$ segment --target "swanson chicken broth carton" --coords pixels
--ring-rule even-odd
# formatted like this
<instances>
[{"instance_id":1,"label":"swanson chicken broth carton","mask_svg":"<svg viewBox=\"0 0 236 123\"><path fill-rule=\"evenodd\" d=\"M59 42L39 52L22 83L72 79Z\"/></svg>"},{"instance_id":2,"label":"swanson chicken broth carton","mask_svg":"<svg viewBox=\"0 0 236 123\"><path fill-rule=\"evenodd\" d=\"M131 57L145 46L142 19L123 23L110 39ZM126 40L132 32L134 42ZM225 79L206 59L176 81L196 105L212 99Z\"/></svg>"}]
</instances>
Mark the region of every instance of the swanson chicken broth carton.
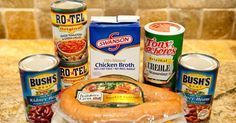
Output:
<instances>
[{"instance_id":1,"label":"swanson chicken broth carton","mask_svg":"<svg viewBox=\"0 0 236 123\"><path fill-rule=\"evenodd\" d=\"M119 75L134 79L135 80L139 80L139 75L140 53L140 25L138 16L117 16L101 17L97 16L91 18L91 23L89 28L90 30L90 60L91 78L105 77L110 76L115 76Z\"/></svg>"}]
</instances>

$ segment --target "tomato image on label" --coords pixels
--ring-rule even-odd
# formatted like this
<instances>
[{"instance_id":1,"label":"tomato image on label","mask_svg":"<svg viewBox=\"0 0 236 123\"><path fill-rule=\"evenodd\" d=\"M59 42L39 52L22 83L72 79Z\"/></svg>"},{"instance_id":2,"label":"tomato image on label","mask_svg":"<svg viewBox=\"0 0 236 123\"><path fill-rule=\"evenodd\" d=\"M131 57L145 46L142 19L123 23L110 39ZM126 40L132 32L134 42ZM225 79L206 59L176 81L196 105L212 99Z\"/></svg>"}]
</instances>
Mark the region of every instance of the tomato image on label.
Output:
<instances>
[{"instance_id":1,"label":"tomato image on label","mask_svg":"<svg viewBox=\"0 0 236 123\"><path fill-rule=\"evenodd\" d=\"M58 51L58 56L62 59L66 60L67 61L78 61L86 58L87 57L86 46L87 45L85 40L71 40L67 41L61 41L57 43Z\"/></svg>"},{"instance_id":2,"label":"tomato image on label","mask_svg":"<svg viewBox=\"0 0 236 123\"><path fill-rule=\"evenodd\" d=\"M82 40L76 41L77 40L73 40L69 41L61 42L58 44L58 48L63 52L68 53L73 53L78 52L83 50L81 49L84 49L86 45L86 42Z\"/></svg>"}]
</instances>

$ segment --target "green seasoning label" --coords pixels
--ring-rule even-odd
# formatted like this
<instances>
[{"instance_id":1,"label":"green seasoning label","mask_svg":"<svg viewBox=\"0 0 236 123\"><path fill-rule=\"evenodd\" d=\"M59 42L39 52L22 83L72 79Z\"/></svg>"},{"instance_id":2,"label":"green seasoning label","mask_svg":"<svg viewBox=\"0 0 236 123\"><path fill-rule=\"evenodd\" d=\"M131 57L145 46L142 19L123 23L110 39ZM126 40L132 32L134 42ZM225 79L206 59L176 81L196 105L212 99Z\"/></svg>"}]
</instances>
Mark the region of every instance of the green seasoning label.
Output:
<instances>
[{"instance_id":1,"label":"green seasoning label","mask_svg":"<svg viewBox=\"0 0 236 123\"><path fill-rule=\"evenodd\" d=\"M181 54L182 52L183 34L184 28L180 25L174 23L168 22L152 22L154 23L147 24L145 27L145 33L144 54L144 76L145 82L158 84L162 87L170 89L172 88L173 90L175 83L174 84L175 79L175 75L177 68L177 64L178 58Z\"/></svg>"},{"instance_id":2,"label":"green seasoning label","mask_svg":"<svg viewBox=\"0 0 236 123\"><path fill-rule=\"evenodd\" d=\"M99 107L117 107L115 108L124 107L128 107L138 105L144 102L144 100L143 93L141 88L135 84L127 82L119 81L109 81L105 82L95 82L85 85L82 89L77 91L76 98L80 103L85 104L90 106Z\"/></svg>"},{"instance_id":3,"label":"green seasoning label","mask_svg":"<svg viewBox=\"0 0 236 123\"><path fill-rule=\"evenodd\" d=\"M149 73L147 77L150 78L157 78L157 80L167 80L172 76L174 67L173 62L173 57L176 53L177 49L173 44L174 44L173 40L165 41L161 41L157 42L156 39L156 38L151 39L149 38L148 37L145 43L146 62L146 73Z\"/></svg>"}]
</instances>

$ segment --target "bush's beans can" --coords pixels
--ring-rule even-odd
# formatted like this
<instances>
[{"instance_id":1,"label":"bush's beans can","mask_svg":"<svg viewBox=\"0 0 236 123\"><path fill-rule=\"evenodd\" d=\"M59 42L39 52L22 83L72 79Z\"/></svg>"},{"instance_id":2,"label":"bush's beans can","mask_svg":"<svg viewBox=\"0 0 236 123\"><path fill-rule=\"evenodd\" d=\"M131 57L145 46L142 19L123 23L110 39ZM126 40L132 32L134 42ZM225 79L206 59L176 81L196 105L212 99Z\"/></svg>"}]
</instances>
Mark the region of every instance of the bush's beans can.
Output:
<instances>
[{"instance_id":1,"label":"bush's beans can","mask_svg":"<svg viewBox=\"0 0 236 123\"><path fill-rule=\"evenodd\" d=\"M82 80L86 80L88 76L88 63L87 40L87 36L86 32L87 28L87 17L86 8L87 8L86 4L82 1L79 1L68 0L64 1L57 1L52 3L51 8L52 27L53 31L53 37L55 44L55 48L56 54L60 59L60 64L59 66L61 71L62 85L63 88L73 85L73 84Z\"/></svg>"},{"instance_id":2,"label":"bush's beans can","mask_svg":"<svg viewBox=\"0 0 236 123\"><path fill-rule=\"evenodd\" d=\"M41 54L37 55L34 55L23 58L19 63L19 67L23 94L25 104L25 108L27 117L27 120L32 123L46 122L50 122L53 114L51 107L51 105L57 101L57 96L61 89L61 83L58 65L59 63L59 59L51 55Z\"/></svg>"},{"instance_id":3,"label":"bush's beans can","mask_svg":"<svg viewBox=\"0 0 236 123\"><path fill-rule=\"evenodd\" d=\"M145 32L144 53L144 60L143 58L144 63L143 67L144 69L143 73L144 79L144 83L150 84L156 86L168 89L169 90L174 90L178 61L178 57L181 55L182 51L183 40L183 36L185 29L184 27L179 24L171 22L163 21L159 22L153 22L148 24L144 26Z\"/></svg>"},{"instance_id":4,"label":"bush's beans can","mask_svg":"<svg viewBox=\"0 0 236 123\"><path fill-rule=\"evenodd\" d=\"M218 60L210 56L203 54L192 53L190 54L185 54L181 56L180 55L179 61L177 77L177 84L176 89L178 92L182 92L185 97L187 101L188 110L188 114L186 116L187 121L190 122L204 122L208 120L210 118L211 108L212 103L215 90L217 76L219 65L219 64Z\"/></svg>"}]
</instances>

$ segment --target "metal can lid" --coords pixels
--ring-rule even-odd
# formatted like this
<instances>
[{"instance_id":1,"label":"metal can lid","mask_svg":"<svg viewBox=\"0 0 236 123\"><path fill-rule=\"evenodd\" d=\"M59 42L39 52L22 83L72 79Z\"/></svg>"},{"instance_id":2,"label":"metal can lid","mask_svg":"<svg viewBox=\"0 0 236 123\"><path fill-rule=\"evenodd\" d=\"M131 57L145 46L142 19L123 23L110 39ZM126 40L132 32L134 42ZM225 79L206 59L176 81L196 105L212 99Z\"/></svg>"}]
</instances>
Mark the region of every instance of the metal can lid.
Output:
<instances>
[{"instance_id":1,"label":"metal can lid","mask_svg":"<svg viewBox=\"0 0 236 123\"><path fill-rule=\"evenodd\" d=\"M185 67L189 69L191 69L199 71L208 71L213 70L219 67L219 61L216 59L214 57L203 54L197 53L188 53L190 54L185 54L181 56L180 56L179 60L179 64L180 64Z\"/></svg>"},{"instance_id":2,"label":"metal can lid","mask_svg":"<svg viewBox=\"0 0 236 123\"><path fill-rule=\"evenodd\" d=\"M66 1L56 1L51 4L51 7L52 11L57 12L62 12L60 13L67 12L79 12L83 10L86 10L86 4L82 1L76 1L68 0Z\"/></svg>"},{"instance_id":3,"label":"metal can lid","mask_svg":"<svg viewBox=\"0 0 236 123\"><path fill-rule=\"evenodd\" d=\"M144 29L148 32L159 35L167 35L171 36L172 35L176 35L184 33L185 29L182 25L172 22L164 21L161 21L157 22L153 22L149 23L144 26Z\"/></svg>"},{"instance_id":4,"label":"metal can lid","mask_svg":"<svg viewBox=\"0 0 236 123\"><path fill-rule=\"evenodd\" d=\"M19 63L19 67L21 70L35 72L43 71L51 69L55 67L59 64L59 59L52 55L46 54L36 54L38 55L34 55L28 56L22 59Z\"/></svg>"}]
</instances>

